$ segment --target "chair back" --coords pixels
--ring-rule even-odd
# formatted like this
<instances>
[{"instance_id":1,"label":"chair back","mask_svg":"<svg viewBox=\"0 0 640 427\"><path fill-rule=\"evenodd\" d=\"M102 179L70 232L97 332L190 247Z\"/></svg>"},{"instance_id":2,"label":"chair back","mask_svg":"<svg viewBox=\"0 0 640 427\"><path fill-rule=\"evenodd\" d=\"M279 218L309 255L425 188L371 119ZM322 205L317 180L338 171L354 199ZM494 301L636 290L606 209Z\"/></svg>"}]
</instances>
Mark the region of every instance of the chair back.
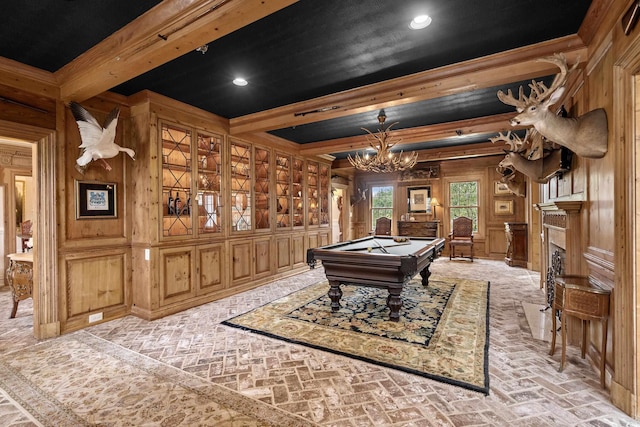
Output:
<instances>
[{"instance_id":1,"label":"chair back","mask_svg":"<svg viewBox=\"0 0 640 427\"><path fill-rule=\"evenodd\" d=\"M381 217L376 220L376 225L374 234L377 235L390 235L391 231L391 219L386 217Z\"/></svg>"},{"instance_id":2,"label":"chair back","mask_svg":"<svg viewBox=\"0 0 640 427\"><path fill-rule=\"evenodd\" d=\"M451 234L453 239L466 238L471 238L473 235L473 220L467 217L462 216L455 218L452 222L452 230Z\"/></svg>"},{"instance_id":3,"label":"chair back","mask_svg":"<svg viewBox=\"0 0 640 427\"><path fill-rule=\"evenodd\" d=\"M21 223L21 234L27 236L33 235L32 234L32 221L30 220L28 220Z\"/></svg>"}]
</instances>

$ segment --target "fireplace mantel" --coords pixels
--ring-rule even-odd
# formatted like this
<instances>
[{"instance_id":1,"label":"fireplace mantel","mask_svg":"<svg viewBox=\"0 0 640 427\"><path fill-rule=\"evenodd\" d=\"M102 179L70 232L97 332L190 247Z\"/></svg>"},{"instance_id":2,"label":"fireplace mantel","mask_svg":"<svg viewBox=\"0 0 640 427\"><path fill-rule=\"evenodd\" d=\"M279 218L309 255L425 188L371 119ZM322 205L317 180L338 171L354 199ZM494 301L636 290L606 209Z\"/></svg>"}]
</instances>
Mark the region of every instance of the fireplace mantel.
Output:
<instances>
[{"instance_id":1,"label":"fireplace mantel","mask_svg":"<svg viewBox=\"0 0 640 427\"><path fill-rule=\"evenodd\" d=\"M537 210L544 211L564 211L568 213L576 213L580 211L583 203L584 202L580 200L562 201L558 200L558 201L547 202L543 203L534 204L534 206Z\"/></svg>"},{"instance_id":2,"label":"fireplace mantel","mask_svg":"<svg viewBox=\"0 0 640 427\"><path fill-rule=\"evenodd\" d=\"M583 236L581 218L581 212L584 201L580 200L555 200L533 205L542 215L542 224L543 228L542 243L543 258L542 263L543 271L547 271L551 264L551 257L557 249L565 250L563 274L579 275L586 273L586 265L582 257L583 248L582 241ZM546 281L541 276L541 286Z\"/></svg>"}]
</instances>

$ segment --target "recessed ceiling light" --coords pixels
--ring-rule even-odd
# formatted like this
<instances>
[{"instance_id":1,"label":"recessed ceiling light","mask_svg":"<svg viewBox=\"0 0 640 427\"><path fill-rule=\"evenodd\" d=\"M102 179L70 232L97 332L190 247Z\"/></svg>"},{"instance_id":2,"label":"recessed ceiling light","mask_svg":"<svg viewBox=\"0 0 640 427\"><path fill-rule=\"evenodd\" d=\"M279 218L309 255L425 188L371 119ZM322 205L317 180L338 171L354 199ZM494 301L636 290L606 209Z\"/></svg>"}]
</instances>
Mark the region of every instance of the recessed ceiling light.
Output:
<instances>
[{"instance_id":1,"label":"recessed ceiling light","mask_svg":"<svg viewBox=\"0 0 640 427\"><path fill-rule=\"evenodd\" d=\"M409 25L410 28L416 30L425 28L431 24L432 20L430 16L428 15L419 15L414 18Z\"/></svg>"},{"instance_id":2,"label":"recessed ceiling light","mask_svg":"<svg viewBox=\"0 0 640 427\"><path fill-rule=\"evenodd\" d=\"M238 86L246 86L248 83L248 81L243 78L239 77L238 77L233 80L233 84L237 85Z\"/></svg>"}]
</instances>

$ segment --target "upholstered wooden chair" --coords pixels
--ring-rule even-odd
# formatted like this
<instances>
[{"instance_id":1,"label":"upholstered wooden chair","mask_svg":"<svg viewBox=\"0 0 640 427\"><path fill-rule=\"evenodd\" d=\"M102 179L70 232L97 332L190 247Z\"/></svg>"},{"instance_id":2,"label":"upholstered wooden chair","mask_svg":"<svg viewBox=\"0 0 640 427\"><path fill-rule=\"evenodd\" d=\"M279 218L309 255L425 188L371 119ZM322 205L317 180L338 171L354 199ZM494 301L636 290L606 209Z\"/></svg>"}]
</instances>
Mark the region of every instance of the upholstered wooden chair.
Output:
<instances>
[{"instance_id":1,"label":"upholstered wooden chair","mask_svg":"<svg viewBox=\"0 0 640 427\"><path fill-rule=\"evenodd\" d=\"M386 217L381 217L376 220L376 225L374 233L374 235L390 235L391 233L391 219Z\"/></svg>"},{"instance_id":2,"label":"upholstered wooden chair","mask_svg":"<svg viewBox=\"0 0 640 427\"><path fill-rule=\"evenodd\" d=\"M452 229L449 235L449 253L450 259L456 257L455 249L460 246L469 248L469 256L459 255L461 257L470 258L473 262L473 222L470 218L462 216L454 219L452 223Z\"/></svg>"}]
</instances>

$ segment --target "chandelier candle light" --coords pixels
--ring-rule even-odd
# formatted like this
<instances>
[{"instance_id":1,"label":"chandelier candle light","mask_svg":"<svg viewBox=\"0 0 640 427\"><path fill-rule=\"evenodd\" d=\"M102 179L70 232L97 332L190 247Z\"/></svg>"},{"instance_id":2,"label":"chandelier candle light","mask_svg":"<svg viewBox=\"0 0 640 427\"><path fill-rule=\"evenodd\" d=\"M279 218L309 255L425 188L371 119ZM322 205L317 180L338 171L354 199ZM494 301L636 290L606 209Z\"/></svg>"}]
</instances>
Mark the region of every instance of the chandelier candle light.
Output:
<instances>
[{"instance_id":1,"label":"chandelier candle light","mask_svg":"<svg viewBox=\"0 0 640 427\"><path fill-rule=\"evenodd\" d=\"M360 156L357 152L353 158L350 154L347 157L352 166L360 170L381 173L400 171L412 168L417 162L418 153L414 152L403 157L403 152L401 151L396 155L389 150L402 140L392 137L390 133L390 128L398 122L393 123L384 130L384 124L386 116L383 108L379 113L377 118L379 122L379 129L375 134L365 128L361 128L368 133L367 140L376 153L372 155L364 152Z\"/></svg>"}]
</instances>

